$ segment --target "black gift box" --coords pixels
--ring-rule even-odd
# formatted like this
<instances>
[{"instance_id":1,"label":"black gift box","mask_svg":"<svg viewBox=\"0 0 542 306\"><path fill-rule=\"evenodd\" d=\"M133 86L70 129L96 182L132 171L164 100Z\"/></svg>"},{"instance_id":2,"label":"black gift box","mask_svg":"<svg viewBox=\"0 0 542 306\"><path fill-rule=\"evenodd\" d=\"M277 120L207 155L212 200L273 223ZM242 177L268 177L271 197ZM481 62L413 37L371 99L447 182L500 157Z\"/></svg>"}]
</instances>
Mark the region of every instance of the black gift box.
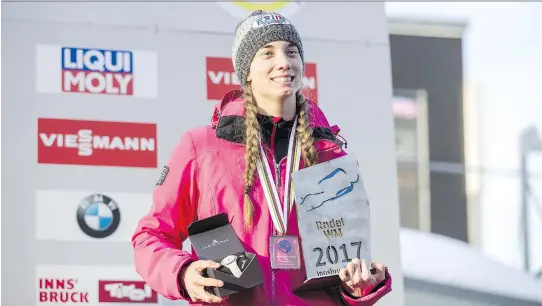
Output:
<instances>
[{"instance_id":1,"label":"black gift box","mask_svg":"<svg viewBox=\"0 0 542 306\"><path fill-rule=\"evenodd\" d=\"M234 230L229 222L227 214L224 213L194 222L189 225L188 230L189 238L194 249L197 255L200 260L212 260L219 263L226 257L230 255L235 255L239 258L237 262L242 273L240 277L235 277L227 267L223 266L217 269L207 268L202 275L224 281L224 286L219 288L215 287L206 288L209 292L219 297L225 297L250 288L263 284L262 272L255 254L245 251L241 243Z\"/></svg>"}]
</instances>

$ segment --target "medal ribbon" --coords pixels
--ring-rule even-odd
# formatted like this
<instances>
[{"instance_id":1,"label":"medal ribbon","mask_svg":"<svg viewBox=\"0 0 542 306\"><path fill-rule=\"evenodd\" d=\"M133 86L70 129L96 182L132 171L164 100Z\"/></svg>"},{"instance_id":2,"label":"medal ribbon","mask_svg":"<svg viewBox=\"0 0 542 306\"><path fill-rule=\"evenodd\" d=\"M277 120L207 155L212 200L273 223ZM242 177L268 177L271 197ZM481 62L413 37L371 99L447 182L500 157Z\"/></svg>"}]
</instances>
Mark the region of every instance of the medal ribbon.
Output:
<instances>
[{"instance_id":1,"label":"medal ribbon","mask_svg":"<svg viewBox=\"0 0 542 306\"><path fill-rule=\"evenodd\" d=\"M259 141L260 151L260 157L257 163L257 169L272 219L274 225L280 235L284 235L287 230L289 213L292 209L294 200L293 183L291 179L291 174L299 168L301 153L301 144L296 136L297 117L296 117L290 134L286 168L287 172L284 188L284 192L283 205L281 205L276 185L261 141L261 136ZM280 180L280 176L276 179Z\"/></svg>"}]
</instances>

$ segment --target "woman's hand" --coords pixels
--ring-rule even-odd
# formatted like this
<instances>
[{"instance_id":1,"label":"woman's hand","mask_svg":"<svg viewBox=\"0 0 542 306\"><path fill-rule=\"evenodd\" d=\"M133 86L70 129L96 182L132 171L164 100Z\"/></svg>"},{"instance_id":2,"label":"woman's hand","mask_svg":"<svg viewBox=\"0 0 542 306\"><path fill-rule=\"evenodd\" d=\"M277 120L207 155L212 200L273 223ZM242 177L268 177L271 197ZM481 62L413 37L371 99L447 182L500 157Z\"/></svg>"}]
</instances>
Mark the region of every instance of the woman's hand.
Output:
<instances>
[{"instance_id":1,"label":"woman's hand","mask_svg":"<svg viewBox=\"0 0 542 306\"><path fill-rule=\"evenodd\" d=\"M366 261L355 258L344 268L340 270L339 274L344 290L352 296L358 298L368 294L380 283L385 280L385 273L386 269L384 265L373 262L372 264L376 269L376 273L372 274L366 264Z\"/></svg>"},{"instance_id":2,"label":"woman's hand","mask_svg":"<svg viewBox=\"0 0 542 306\"><path fill-rule=\"evenodd\" d=\"M207 268L217 269L221 266L220 264L210 260L199 260L192 263L182 271L181 278L184 284L186 290L193 302L201 301L211 303L220 303L223 299L205 291L205 287L223 287L223 282L219 280L211 278L206 278L202 276L202 272Z\"/></svg>"}]
</instances>

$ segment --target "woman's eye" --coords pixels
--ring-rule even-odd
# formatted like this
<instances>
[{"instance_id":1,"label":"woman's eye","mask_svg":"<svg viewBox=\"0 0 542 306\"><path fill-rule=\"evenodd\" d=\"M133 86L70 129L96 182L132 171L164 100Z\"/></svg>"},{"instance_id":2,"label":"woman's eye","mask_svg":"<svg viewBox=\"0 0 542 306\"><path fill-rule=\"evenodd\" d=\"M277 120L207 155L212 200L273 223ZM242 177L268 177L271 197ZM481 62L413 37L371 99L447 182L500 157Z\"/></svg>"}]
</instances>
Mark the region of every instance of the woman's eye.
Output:
<instances>
[{"instance_id":1,"label":"woman's eye","mask_svg":"<svg viewBox=\"0 0 542 306\"><path fill-rule=\"evenodd\" d=\"M270 51L266 51L262 53L262 55L267 56L272 55L272 52Z\"/></svg>"}]
</instances>

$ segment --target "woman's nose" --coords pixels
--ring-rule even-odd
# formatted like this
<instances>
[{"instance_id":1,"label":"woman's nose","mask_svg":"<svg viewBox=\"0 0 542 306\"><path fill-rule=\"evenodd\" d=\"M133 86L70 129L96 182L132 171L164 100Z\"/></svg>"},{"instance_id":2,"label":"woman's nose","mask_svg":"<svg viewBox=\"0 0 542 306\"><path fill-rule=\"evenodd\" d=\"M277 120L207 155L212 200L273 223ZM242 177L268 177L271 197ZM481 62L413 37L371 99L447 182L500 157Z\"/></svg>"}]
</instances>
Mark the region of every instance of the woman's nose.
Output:
<instances>
[{"instance_id":1,"label":"woman's nose","mask_svg":"<svg viewBox=\"0 0 542 306\"><path fill-rule=\"evenodd\" d=\"M279 53L276 58L276 64L279 69L282 69L287 70L291 68L290 60L287 56L287 55L283 53Z\"/></svg>"}]
</instances>

